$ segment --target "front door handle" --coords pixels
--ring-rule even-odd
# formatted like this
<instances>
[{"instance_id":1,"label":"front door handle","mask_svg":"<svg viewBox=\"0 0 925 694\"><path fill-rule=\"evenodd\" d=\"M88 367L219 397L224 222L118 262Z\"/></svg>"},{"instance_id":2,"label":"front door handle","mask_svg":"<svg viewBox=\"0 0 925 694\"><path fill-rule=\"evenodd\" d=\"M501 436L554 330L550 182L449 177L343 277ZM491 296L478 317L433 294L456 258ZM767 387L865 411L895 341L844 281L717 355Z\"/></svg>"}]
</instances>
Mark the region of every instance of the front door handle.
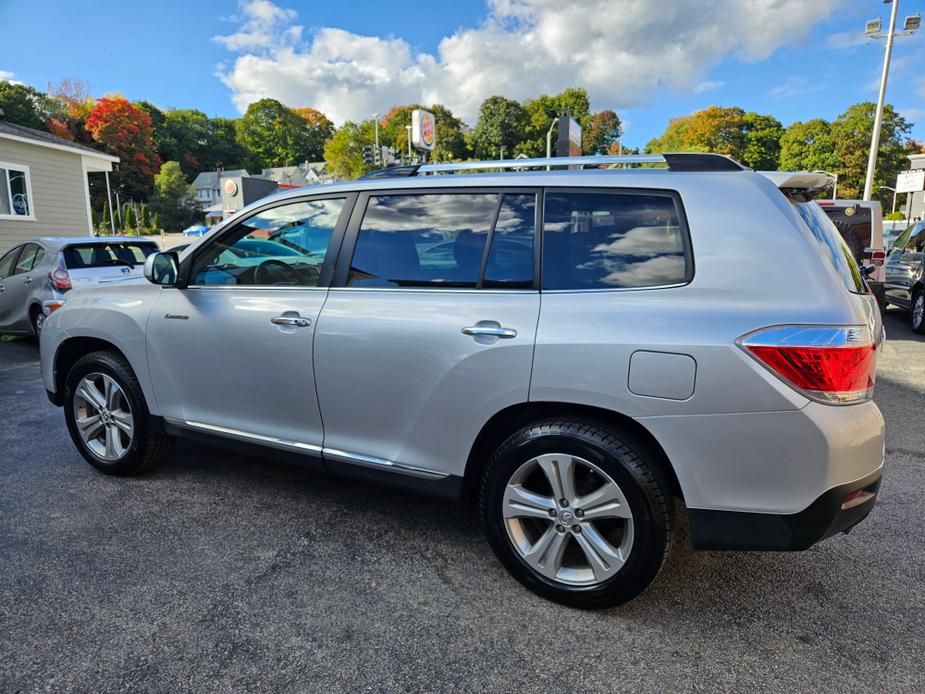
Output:
<instances>
[{"instance_id":1,"label":"front door handle","mask_svg":"<svg viewBox=\"0 0 925 694\"><path fill-rule=\"evenodd\" d=\"M307 327L311 326L311 319L305 317L301 317L297 315L281 315L270 319L270 322L276 325L301 328Z\"/></svg>"},{"instance_id":2,"label":"front door handle","mask_svg":"<svg viewBox=\"0 0 925 694\"><path fill-rule=\"evenodd\" d=\"M26 285L31 285L32 281L33 281L31 277L32 276L25 278L24 283Z\"/></svg>"},{"instance_id":3,"label":"front door handle","mask_svg":"<svg viewBox=\"0 0 925 694\"><path fill-rule=\"evenodd\" d=\"M462 328L462 333L466 335L475 336L495 337L501 339L510 339L516 337L517 333L516 329L505 328L496 323L486 321L476 325Z\"/></svg>"}]
</instances>

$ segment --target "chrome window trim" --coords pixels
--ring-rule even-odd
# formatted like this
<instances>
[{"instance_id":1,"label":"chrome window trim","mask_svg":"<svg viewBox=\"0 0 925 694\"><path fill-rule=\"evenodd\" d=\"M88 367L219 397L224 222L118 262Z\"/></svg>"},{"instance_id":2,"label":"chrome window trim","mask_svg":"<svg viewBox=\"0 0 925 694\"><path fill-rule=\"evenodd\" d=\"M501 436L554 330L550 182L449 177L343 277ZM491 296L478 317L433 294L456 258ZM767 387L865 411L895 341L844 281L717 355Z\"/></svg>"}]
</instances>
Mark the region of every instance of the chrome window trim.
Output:
<instances>
[{"instance_id":1,"label":"chrome window trim","mask_svg":"<svg viewBox=\"0 0 925 694\"><path fill-rule=\"evenodd\" d=\"M303 291L318 291L327 292L329 287L311 287L299 285L189 285L184 289L209 290L237 290L244 291L255 290L259 291L278 290L276 291L285 290L290 291L294 290ZM164 289L177 289L174 287L164 287Z\"/></svg>"},{"instance_id":2,"label":"chrome window trim","mask_svg":"<svg viewBox=\"0 0 925 694\"><path fill-rule=\"evenodd\" d=\"M470 294L479 295L489 293L512 294L540 294L538 289L509 289L493 288L479 289L468 287L463 288L423 287L331 287L329 291L336 292L401 292L428 293L428 294L439 293L450 295Z\"/></svg>"}]
</instances>

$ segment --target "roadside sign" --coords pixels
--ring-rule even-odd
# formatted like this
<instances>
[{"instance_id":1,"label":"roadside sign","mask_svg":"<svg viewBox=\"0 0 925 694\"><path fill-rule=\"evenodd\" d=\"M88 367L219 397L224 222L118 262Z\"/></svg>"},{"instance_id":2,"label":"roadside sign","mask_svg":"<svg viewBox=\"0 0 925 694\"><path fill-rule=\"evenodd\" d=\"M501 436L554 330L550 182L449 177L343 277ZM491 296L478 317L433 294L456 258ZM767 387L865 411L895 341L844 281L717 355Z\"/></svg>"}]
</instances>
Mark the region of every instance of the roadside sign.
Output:
<instances>
[{"instance_id":1,"label":"roadside sign","mask_svg":"<svg viewBox=\"0 0 925 694\"><path fill-rule=\"evenodd\" d=\"M895 188L897 194L906 193L911 193L925 190L925 169L918 169L916 170L905 171L898 174Z\"/></svg>"},{"instance_id":2,"label":"roadside sign","mask_svg":"<svg viewBox=\"0 0 925 694\"><path fill-rule=\"evenodd\" d=\"M433 113L420 109L414 109L412 112L412 145L419 150L431 151L435 148L436 134L436 130L435 117Z\"/></svg>"}]
</instances>

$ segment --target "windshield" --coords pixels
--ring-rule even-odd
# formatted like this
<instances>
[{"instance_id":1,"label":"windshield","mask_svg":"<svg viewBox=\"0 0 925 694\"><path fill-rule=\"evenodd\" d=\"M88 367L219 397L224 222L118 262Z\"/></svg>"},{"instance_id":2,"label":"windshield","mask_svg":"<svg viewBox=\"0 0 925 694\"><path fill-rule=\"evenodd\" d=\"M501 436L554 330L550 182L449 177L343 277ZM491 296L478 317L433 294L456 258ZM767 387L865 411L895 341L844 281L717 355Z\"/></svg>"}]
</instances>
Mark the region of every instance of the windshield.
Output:
<instances>
[{"instance_id":1,"label":"windshield","mask_svg":"<svg viewBox=\"0 0 925 694\"><path fill-rule=\"evenodd\" d=\"M797 211L817 243L817 249L835 271L848 291L855 293L867 293L867 288L854 257L833 223L819 205L813 202L795 204Z\"/></svg>"},{"instance_id":2,"label":"windshield","mask_svg":"<svg viewBox=\"0 0 925 694\"><path fill-rule=\"evenodd\" d=\"M81 269L120 266L133 266L143 264L146 257L157 251L157 245L149 243L125 242L110 242L108 243L92 243L71 245L66 248L62 252L67 269Z\"/></svg>"}]
</instances>

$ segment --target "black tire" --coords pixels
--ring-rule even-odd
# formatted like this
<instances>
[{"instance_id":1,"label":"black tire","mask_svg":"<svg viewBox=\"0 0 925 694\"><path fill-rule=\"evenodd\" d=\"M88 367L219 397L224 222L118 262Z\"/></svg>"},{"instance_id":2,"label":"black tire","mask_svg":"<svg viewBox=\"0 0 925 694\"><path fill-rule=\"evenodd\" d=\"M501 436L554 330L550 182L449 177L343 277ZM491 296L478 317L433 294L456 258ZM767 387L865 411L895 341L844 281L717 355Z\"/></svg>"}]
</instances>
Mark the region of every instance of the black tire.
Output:
<instances>
[{"instance_id":1,"label":"black tire","mask_svg":"<svg viewBox=\"0 0 925 694\"><path fill-rule=\"evenodd\" d=\"M127 361L119 355L108 351L98 351L86 355L77 360L66 376L64 391L64 410L68 430L75 445L85 460L103 473L124 476L140 473L165 460L172 449L173 441L170 437L153 431L151 419L142 390L134 373ZM75 393L82 378L91 373L105 374L115 380L122 390L131 409L133 421L133 432L131 442L118 460L110 461L99 456L85 443L78 430L75 412Z\"/></svg>"},{"instance_id":2,"label":"black tire","mask_svg":"<svg viewBox=\"0 0 925 694\"><path fill-rule=\"evenodd\" d=\"M36 307L32 309L30 319L31 327L32 327L34 335L37 339L40 338L41 330L45 317L41 308Z\"/></svg>"},{"instance_id":3,"label":"black tire","mask_svg":"<svg viewBox=\"0 0 925 694\"><path fill-rule=\"evenodd\" d=\"M480 495L481 518L490 545L501 562L518 581L537 594L560 603L579 608L599 608L621 604L640 594L657 576L669 551L674 524L674 507L669 485L651 453L629 434L605 429L592 423L575 420L549 420L530 425L516 432L497 449L483 473ZM511 540L502 513L504 491L513 475L526 462L544 453L566 453L590 461L611 477L623 493L633 515L633 539L629 556L615 575L597 584L586 586L571 585L544 576L528 565Z\"/></svg>"},{"instance_id":4,"label":"black tire","mask_svg":"<svg viewBox=\"0 0 925 694\"><path fill-rule=\"evenodd\" d=\"M910 325L913 331L918 334L925 334L925 317L920 317L917 324L916 319L916 303L919 301L925 301L925 296L922 289L918 287L912 294L910 308Z\"/></svg>"}]
</instances>

